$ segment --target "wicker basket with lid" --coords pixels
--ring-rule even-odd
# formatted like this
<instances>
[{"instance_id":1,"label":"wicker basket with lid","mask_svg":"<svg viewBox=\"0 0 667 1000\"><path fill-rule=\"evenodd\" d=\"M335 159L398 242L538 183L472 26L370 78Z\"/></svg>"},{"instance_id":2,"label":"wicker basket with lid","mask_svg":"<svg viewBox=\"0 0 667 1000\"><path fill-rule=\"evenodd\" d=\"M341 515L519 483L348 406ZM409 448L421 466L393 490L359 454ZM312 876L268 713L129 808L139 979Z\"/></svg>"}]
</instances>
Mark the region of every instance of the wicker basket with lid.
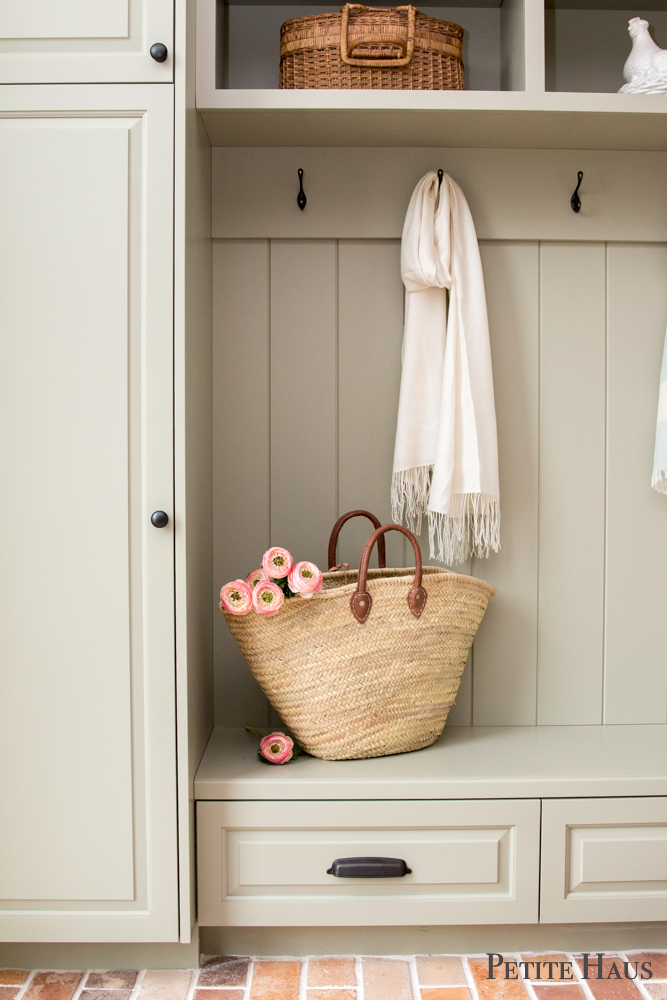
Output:
<instances>
[{"instance_id":1,"label":"wicker basket with lid","mask_svg":"<svg viewBox=\"0 0 667 1000\"><path fill-rule=\"evenodd\" d=\"M420 14L415 7L373 8L348 2L339 12L290 19L281 26L280 87L284 89L392 89L461 90L465 87L462 51L463 30L458 24Z\"/></svg>"}]
</instances>

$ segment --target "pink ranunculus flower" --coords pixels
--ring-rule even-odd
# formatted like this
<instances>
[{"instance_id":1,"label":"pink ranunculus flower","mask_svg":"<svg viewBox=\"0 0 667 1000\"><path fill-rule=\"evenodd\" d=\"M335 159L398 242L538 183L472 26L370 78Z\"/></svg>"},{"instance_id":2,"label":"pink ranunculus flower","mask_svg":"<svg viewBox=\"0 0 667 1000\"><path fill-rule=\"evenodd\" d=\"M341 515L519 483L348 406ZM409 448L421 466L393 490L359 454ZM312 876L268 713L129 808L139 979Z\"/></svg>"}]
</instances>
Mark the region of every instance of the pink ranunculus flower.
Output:
<instances>
[{"instance_id":1,"label":"pink ranunculus flower","mask_svg":"<svg viewBox=\"0 0 667 1000\"><path fill-rule=\"evenodd\" d=\"M316 565L311 562L303 561L296 564L292 569L288 577L288 586L294 593L298 593L302 598L311 598L313 594L322 590L323 584L323 577L322 573Z\"/></svg>"},{"instance_id":2,"label":"pink ranunculus flower","mask_svg":"<svg viewBox=\"0 0 667 1000\"><path fill-rule=\"evenodd\" d=\"M272 547L264 553L263 560L263 568L269 577L275 579L287 577L292 568L293 564L293 559L290 553L285 549L278 547Z\"/></svg>"},{"instance_id":3,"label":"pink ranunculus flower","mask_svg":"<svg viewBox=\"0 0 667 1000\"><path fill-rule=\"evenodd\" d=\"M284 602L284 594L278 585L271 581L265 580L260 580L256 585L252 591L252 606L256 612L264 615L271 616L276 614Z\"/></svg>"},{"instance_id":4,"label":"pink ranunculus flower","mask_svg":"<svg viewBox=\"0 0 667 1000\"><path fill-rule=\"evenodd\" d=\"M223 586L220 592L220 606L227 612L233 615L244 615L249 613L253 607L253 599L252 590L245 581L239 579L228 583Z\"/></svg>"},{"instance_id":5,"label":"pink ranunculus flower","mask_svg":"<svg viewBox=\"0 0 667 1000\"><path fill-rule=\"evenodd\" d=\"M263 757L270 762L276 764L282 764L287 762L293 757L293 748L294 744L292 739L281 732L275 732L261 739L260 746L260 750Z\"/></svg>"},{"instance_id":6,"label":"pink ranunculus flower","mask_svg":"<svg viewBox=\"0 0 667 1000\"><path fill-rule=\"evenodd\" d=\"M264 580L268 580L269 578L266 572L261 567L253 572L248 576L246 581L251 590L253 590L255 586L259 581Z\"/></svg>"}]
</instances>

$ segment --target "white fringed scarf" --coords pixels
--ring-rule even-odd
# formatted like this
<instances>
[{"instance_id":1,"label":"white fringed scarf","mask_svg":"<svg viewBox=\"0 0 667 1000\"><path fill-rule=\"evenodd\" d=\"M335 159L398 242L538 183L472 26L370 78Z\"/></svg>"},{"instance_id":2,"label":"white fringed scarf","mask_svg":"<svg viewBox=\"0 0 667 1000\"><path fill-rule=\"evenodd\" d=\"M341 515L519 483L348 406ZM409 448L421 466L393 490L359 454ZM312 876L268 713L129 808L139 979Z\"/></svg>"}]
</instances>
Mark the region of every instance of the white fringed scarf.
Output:
<instances>
[{"instance_id":1,"label":"white fringed scarf","mask_svg":"<svg viewBox=\"0 0 667 1000\"><path fill-rule=\"evenodd\" d=\"M403 363L392 481L392 515L397 523L405 516L408 526L419 535L423 513L428 515L430 556L451 565L465 561L472 554L485 557L500 548L500 521L497 437L489 333L482 267L473 219L462 190L446 173L439 189L437 173L431 172L422 178L412 194L403 229L401 252L401 270L406 292Z\"/></svg>"}]
</instances>

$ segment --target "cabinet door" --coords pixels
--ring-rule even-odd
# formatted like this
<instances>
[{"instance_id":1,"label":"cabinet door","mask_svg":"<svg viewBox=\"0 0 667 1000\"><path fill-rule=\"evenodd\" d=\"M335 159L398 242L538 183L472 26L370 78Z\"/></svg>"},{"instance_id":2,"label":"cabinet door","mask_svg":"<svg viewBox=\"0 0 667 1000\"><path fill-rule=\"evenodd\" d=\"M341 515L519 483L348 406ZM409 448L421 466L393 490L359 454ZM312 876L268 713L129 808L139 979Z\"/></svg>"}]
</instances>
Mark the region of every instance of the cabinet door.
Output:
<instances>
[{"instance_id":1,"label":"cabinet door","mask_svg":"<svg viewBox=\"0 0 667 1000\"><path fill-rule=\"evenodd\" d=\"M0 466L3 475L0 493L0 858L0 941L172 941L178 938L175 774L172 360L172 87L5 87L0 112ZM160 508L170 516L168 527L154 528L150 514Z\"/></svg>"},{"instance_id":2,"label":"cabinet door","mask_svg":"<svg viewBox=\"0 0 667 1000\"><path fill-rule=\"evenodd\" d=\"M119 82L167 82L173 80L173 0L57 0L0 0L0 83ZM163 43L168 49L168 58L160 64L149 55L153 43Z\"/></svg>"},{"instance_id":3,"label":"cabinet door","mask_svg":"<svg viewBox=\"0 0 667 1000\"><path fill-rule=\"evenodd\" d=\"M666 920L667 914L667 797L638 797L634 798L554 800L543 802L542 835L541 922L551 923Z\"/></svg>"}]
</instances>

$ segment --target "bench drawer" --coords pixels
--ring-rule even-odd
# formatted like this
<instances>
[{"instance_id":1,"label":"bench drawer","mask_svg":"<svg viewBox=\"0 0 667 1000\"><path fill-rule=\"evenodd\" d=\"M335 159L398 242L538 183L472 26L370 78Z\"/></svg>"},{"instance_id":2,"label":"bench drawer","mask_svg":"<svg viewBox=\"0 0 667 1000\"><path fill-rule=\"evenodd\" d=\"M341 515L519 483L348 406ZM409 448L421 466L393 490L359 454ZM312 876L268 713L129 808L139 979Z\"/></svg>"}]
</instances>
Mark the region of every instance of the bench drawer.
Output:
<instances>
[{"instance_id":1,"label":"bench drawer","mask_svg":"<svg viewBox=\"0 0 667 1000\"><path fill-rule=\"evenodd\" d=\"M375 925L501 923L537 922L540 806L538 800L456 801L288 802L198 802L197 817L199 923L204 926L264 925L276 911L266 904L280 902L280 923L288 925ZM336 858L367 856L403 859L412 872L397 878L340 878L326 873Z\"/></svg>"},{"instance_id":2,"label":"bench drawer","mask_svg":"<svg viewBox=\"0 0 667 1000\"><path fill-rule=\"evenodd\" d=\"M667 797L639 797L633 798L555 800L545 801L543 806L541 922L594 922L667 920Z\"/></svg>"}]
</instances>

